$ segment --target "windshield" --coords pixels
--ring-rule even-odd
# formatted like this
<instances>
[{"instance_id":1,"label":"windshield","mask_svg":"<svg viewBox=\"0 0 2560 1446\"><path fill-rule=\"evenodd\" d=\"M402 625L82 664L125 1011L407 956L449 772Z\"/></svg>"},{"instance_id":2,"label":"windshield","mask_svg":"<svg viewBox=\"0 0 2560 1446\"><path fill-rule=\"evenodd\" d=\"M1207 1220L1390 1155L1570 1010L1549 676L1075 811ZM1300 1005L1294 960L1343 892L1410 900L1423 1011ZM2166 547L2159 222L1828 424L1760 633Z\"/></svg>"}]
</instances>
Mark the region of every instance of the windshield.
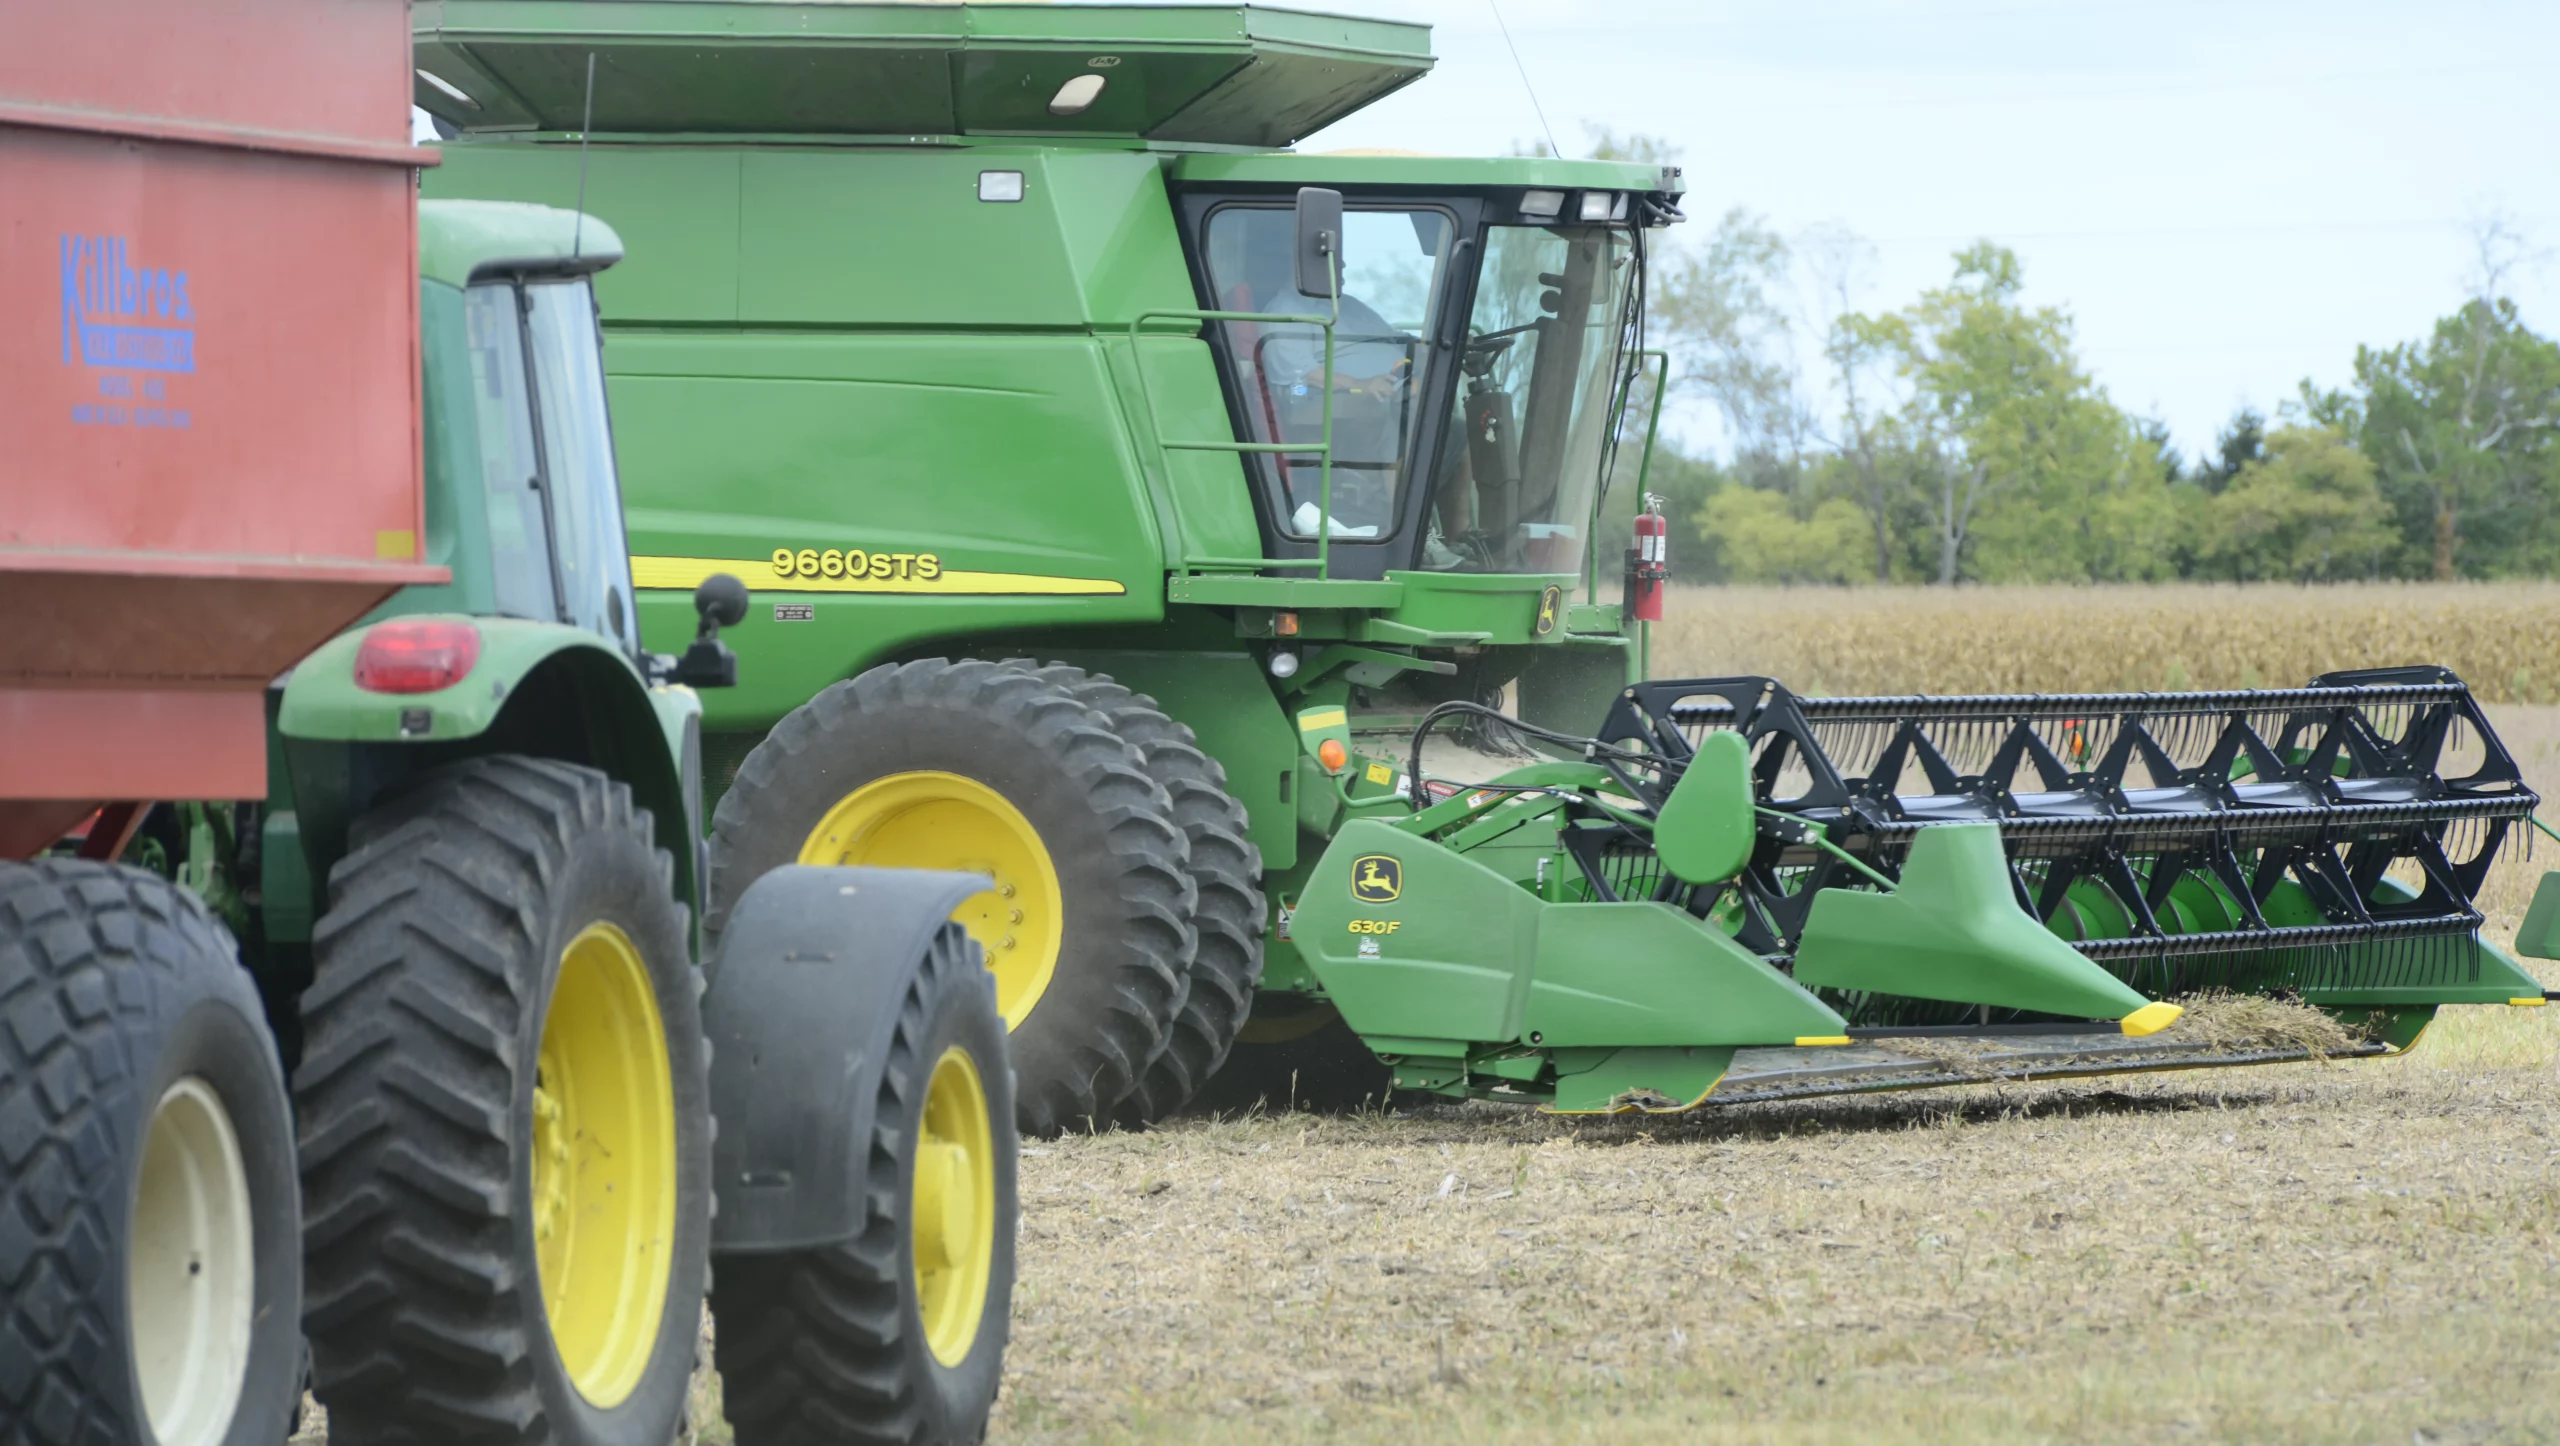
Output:
<instances>
[{"instance_id":1,"label":"windshield","mask_svg":"<svg viewBox=\"0 0 2560 1446\"><path fill-rule=\"evenodd\" d=\"M547 480L552 490L551 523L558 540L556 558L569 622L634 648L638 632L606 400L600 338L589 282L579 279L528 285L527 338L535 370L537 412Z\"/></svg>"},{"instance_id":2,"label":"windshield","mask_svg":"<svg viewBox=\"0 0 2560 1446\"><path fill-rule=\"evenodd\" d=\"M1483 270L1469 319L1448 443L1440 450L1421 566L1454 571L1567 573L1581 570L1609 426L1631 255L1628 233L1605 226L1489 227Z\"/></svg>"},{"instance_id":3,"label":"windshield","mask_svg":"<svg viewBox=\"0 0 2560 1446\"><path fill-rule=\"evenodd\" d=\"M1335 334L1330 535L1337 541L1379 541L1394 534L1421 396L1456 229L1451 214L1435 208L1355 209L1345 215L1342 251L1346 267ZM1231 322L1222 324L1239 381L1250 441L1317 445L1323 438L1324 331L1315 325ZM1231 205L1212 213L1206 231L1208 269L1219 309L1302 315L1331 315L1333 303L1302 295L1293 285L1294 215L1287 207ZM1312 541L1324 525L1321 455L1306 453L1259 454L1251 458L1279 532Z\"/></svg>"},{"instance_id":4,"label":"windshield","mask_svg":"<svg viewBox=\"0 0 2560 1446\"><path fill-rule=\"evenodd\" d=\"M466 294L466 315L482 482L485 492L495 610L500 614L534 620L556 620L560 614L549 563L549 539L535 447L516 294L510 283L472 285Z\"/></svg>"}]
</instances>

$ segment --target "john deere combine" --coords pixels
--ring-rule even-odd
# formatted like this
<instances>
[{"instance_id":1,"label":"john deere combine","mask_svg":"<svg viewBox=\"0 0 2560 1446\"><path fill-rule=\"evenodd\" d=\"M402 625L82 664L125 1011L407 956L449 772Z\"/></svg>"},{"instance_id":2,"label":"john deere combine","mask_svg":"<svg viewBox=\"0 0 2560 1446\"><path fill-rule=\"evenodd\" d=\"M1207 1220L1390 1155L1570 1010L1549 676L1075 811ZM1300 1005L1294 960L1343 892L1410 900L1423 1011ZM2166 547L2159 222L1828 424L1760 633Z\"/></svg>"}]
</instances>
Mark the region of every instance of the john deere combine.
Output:
<instances>
[{"instance_id":1,"label":"john deere combine","mask_svg":"<svg viewBox=\"0 0 2560 1446\"><path fill-rule=\"evenodd\" d=\"M1615 163L1294 153L1283 148L1429 70L1423 28L1257 7L446 1L417 7L418 100L454 133L429 194L586 204L632 239L634 259L600 282L643 631L666 647L690 631L689 589L729 570L760 600L733 636L746 683L705 700L714 928L750 880L791 861L959 867L996 880L959 912L996 970L1029 1129L1162 1115L1218 1071L1271 1094L1365 1088L1383 1056L1407 1086L1595 1107L1945 1078L1861 1031L2022 1031L2020 1069L2194 1063L2193 1046L2145 1043L2195 988L2285 992L2376 1024L2373 1049L2404 1045L2435 1004L2541 997L2472 931L2487 860L2534 801L2457 683L2436 673L2329 679L2296 693L2098 699L1797 700L1769 682L1644 683L1641 618L1659 612L1660 518L1603 541L1604 491L1642 370L1648 238L1679 219L1677 169Z\"/></svg>"}]
</instances>

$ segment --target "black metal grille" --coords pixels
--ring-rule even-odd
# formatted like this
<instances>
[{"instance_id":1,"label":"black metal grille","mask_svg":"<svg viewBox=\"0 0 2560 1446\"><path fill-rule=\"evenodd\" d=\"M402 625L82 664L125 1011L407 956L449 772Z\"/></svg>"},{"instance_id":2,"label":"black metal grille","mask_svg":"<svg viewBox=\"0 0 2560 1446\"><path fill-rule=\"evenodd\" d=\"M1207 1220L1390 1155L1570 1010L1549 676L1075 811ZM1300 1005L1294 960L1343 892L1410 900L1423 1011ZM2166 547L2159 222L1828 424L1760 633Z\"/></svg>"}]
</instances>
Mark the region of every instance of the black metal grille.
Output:
<instances>
[{"instance_id":1,"label":"black metal grille","mask_svg":"<svg viewBox=\"0 0 2560 1446\"><path fill-rule=\"evenodd\" d=\"M1799 827L1767 828L1751 868L1731 886L1689 892L1690 907L1740 912L1742 941L1773 959L1791 955L1816 888L1859 880L1804 840L1809 827L1888 877L1897 874L1919 829L1942 822L1991 821L2000 828L2020 906L2048 921L2105 916L2075 947L2148 995L2221 987L2255 991L2453 983L2476 972L2474 900L2510 828L2539 804L2464 684L2441 668L2403 668L2327 675L2300 689L2196 693L1797 698L1772 680L1751 677L1646 683L1624 693L1597 741L1649 755L1649 766L1621 770L1630 785L1658 804L1708 731L1735 729L1749 741L1757 799ZM1843 996L1855 1023L1965 1022L1969 1007ZM1682 895L1656 880L1652 897Z\"/></svg>"}]
</instances>

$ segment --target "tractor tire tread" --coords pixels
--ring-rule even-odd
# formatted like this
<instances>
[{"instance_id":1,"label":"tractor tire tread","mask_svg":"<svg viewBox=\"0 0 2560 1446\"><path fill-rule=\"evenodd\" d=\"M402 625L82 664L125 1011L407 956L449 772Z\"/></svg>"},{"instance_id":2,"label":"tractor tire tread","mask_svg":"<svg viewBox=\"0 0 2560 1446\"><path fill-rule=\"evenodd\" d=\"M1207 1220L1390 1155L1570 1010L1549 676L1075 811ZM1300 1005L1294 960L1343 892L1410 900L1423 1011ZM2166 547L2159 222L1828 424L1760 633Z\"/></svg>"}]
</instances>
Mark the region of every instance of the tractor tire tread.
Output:
<instances>
[{"instance_id":1,"label":"tractor tire tread","mask_svg":"<svg viewBox=\"0 0 2560 1446\"><path fill-rule=\"evenodd\" d=\"M522 1308L540 1284L515 1257L509 1124L517 1072L532 1065L514 1041L540 983L508 962L535 957L547 935L540 906L581 834L617 834L658 856L649 811L634 807L628 787L586 767L521 756L490 756L448 766L359 819L328 883L333 905L315 927L316 983L303 997L308 1047L295 1081L307 1217L305 1327L314 1344L313 1389L332 1413L333 1438L366 1443L532 1443L553 1439L534 1372L539 1314Z\"/></svg>"},{"instance_id":2,"label":"tractor tire tread","mask_svg":"<svg viewBox=\"0 0 2560 1446\"><path fill-rule=\"evenodd\" d=\"M130 1418L119 1266L123 1222L112 1218L114 1183L139 1142L122 1136L148 1126L151 1107L139 1098L152 1061L137 1057L136 1039L156 1038L182 1007L210 995L252 1022L265 1020L253 978L238 965L233 940L195 896L147 871L103 862L50 858L0 866L0 1446L106 1443L139 1439L145 1424ZM273 1065L276 1096L283 1096L282 1067Z\"/></svg>"}]
</instances>

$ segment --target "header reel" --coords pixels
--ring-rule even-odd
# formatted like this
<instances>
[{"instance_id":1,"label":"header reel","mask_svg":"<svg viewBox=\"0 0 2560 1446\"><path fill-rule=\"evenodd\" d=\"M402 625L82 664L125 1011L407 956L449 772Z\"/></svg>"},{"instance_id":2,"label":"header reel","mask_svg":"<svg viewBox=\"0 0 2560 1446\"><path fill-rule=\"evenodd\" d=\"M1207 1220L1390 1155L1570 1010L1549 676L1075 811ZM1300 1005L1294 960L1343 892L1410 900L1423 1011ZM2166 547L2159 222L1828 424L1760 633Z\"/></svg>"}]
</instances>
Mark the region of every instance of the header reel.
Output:
<instances>
[{"instance_id":1,"label":"header reel","mask_svg":"<svg viewBox=\"0 0 2560 1446\"><path fill-rule=\"evenodd\" d=\"M1565 837L1593 898L1655 898L1728 923L1740 943L1773 961L1796 955L1819 890L1899 878L1923 829L1942 823L1995 823L2016 903L2087 958L2152 999L2209 989L2347 996L2458 984L2478 975L2475 899L2510 827L2539 804L2462 681L2438 667L2328 673L2302 689L2247 692L1802 699L1765 677L1651 682L1625 690L1594 742L1594 756L1658 814L1706 741L1729 732L1747 745L1758 841L1748 864L1730 878L1702 883L1667 871L1643 830L1620 821L1569 828ZM2030 1016L1876 993L1835 1001L1856 1025L1998 1022Z\"/></svg>"}]
</instances>

